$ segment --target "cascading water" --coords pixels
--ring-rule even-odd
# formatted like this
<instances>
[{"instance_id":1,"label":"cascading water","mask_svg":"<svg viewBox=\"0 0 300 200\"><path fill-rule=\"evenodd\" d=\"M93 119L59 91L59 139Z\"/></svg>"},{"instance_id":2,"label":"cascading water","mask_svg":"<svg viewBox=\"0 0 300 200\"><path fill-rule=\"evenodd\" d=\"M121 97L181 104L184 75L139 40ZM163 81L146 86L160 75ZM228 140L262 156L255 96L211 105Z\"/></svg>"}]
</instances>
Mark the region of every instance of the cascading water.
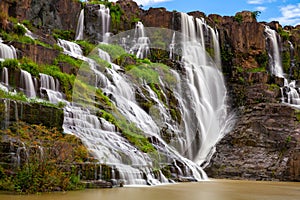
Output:
<instances>
[{"instance_id":1,"label":"cascading water","mask_svg":"<svg viewBox=\"0 0 300 200\"><path fill-rule=\"evenodd\" d=\"M8 69L5 67L2 68L2 73L0 85L0 89L4 91L8 92L9 83L8 76Z\"/></svg>"},{"instance_id":2,"label":"cascading water","mask_svg":"<svg viewBox=\"0 0 300 200\"><path fill-rule=\"evenodd\" d=\"M268 46L269 52L269 62L270 70L271 74L272 74L278 77L284 77L281 60L279 44L280 44L280 39L278 35L274 29L273 31L270 27L266 26L265 27L266 38L270 41L266 43L269 44L269 48Z\"/></svg>"},{"instance_id":3,"label":"cascading water","mask_svg":"<svg viewBox=\"0 0 300 200\"><path fill-rule=\"evenodd\" d=\"M84 29L84 9L82 9L80 13L77 25L76 33L75 38L75 40L83 40L84 38L83 39Z\"/></svg>"},{"instance_id":4,"label":"cascading water","mask_svg":"<svg viewBox=\"0 0 300 200\"><path fill-rule=\"evenodd\" d=\"M194 18L184 13L181 14L182 22L182 31L184 35L183 39L182 54L186 76L177 87L186 89L179 89L177 94L183 103L182 110L184 118L184 124L186 136L186 156L195 162L201 164L207 160L207 156L210 155L216 143L223 135L227 119L226 90L222 74L216 66L212 62L208 62L206 54L203 47L203 40L197 36L197 31L194 24Z\"/></svg>"},{"instance_id":5,"label":"cascading water","mask_svg":"<svg viewBox=\"0 0 300 200\"><path fill-rule=\"evenodd\" d=\"M282 103L286 103L295 107L299 107L300 103L300 97L299 93L300 93L299 89L296 84L296 83L295 79L289 82L284 73L283 72L282 64L280 54L280 37L276 32L276 31L271 29L270 27L266 26L265 29L269 54L269 62L271 74L284 79L284 87L281 88L282 102Z\"/></svg>"},{"instance_id":6,"label":"cascading water","mask_svg":"<svg viewBox=\"0 0 300 200\"><path fill-rule=\"evenodd\" d=\"M109 38L110 32L109 34L110 22L110 9L108 8L104 5L100 4L100 9L99 7L98 14L99 18L101 18L102 24L102 30L101 28L102 34L102 42L107 43Z\"/></svg>"},{"instance_id":7,"label":"cascading water","mask_svg":"<svg viewBox=\"0 0 300 200\"><path fill-rule=\"evenodd\" d=\"M21 69L20 80L20 89L27 97L32 98L36 97L36 93L32 77L30 73L26 71L22 70Z\"/></svg>"},{"instance_id":8,"label":"cascading water","mask_svg":"<svg viewBox=\"0 0 300 200\"><path fill-rule=\"evenodd\" d=\"M146 57L150 53L150 49L149 47L150 41L148 37L146 36L145 31L144 24L143 26L142 22L138 22L136 25L134 36L133 45L130 50L129 52L132 54L135 54L137 57L142 59Z\"/></svg>"},{"instance_id":9,"label":"cascading water","mask_svg":"<svg viewBox=\"0 0 300 200\"><path fill-rule=\"evenodd\" d=\"M51 76L44 74L41 73L39 74L40 78L40 96L48 100L52 103L56 104L64 100L63 95L60 91L59 93L59 82L56 80Z\"/></svg>"},{"instance_id":10,"label":"cascading water","mask_svg":"<svg viewBox=\"0 0 300 200\"><path fill-rule=\"evenodd\" d=\"M155 176L152 170L159 167L172 166L179 177L188 177L194 180L202 180L207 178L200 165L207 161L216 143L225 132L227 115L226 110L226 90L222 74L205 53L205 45L202 27L206 26L202 20L196 20L192 17L182 13L182 29L184 36L182 41L182 61L185 74L180 74L172 69L172 73L177 81L173 91L178 103L179 110L182 116L182 122L176 123L172 118L170 112L147 83L142 84L143 89L148 93L151 100L154 104L148 113L141 108L136 101L135 92L138 86L124 74L117 72L121 67L112 63L108 54L102 50L97 49L97 55L102 59L110 63L112 67L100 70L95 61L83 56L80 46L72 42L58 39L58 44L64 49L64 53L87 62L91 72L95 77L95 84L90 84L101 89L104 94L110 98L118 113L122 115L125 124L133 124L150 140L157 151L155 159L138 149L128 141L115 125L102 118L95 115L92 106L81 105L73 99L73 103L67 102L59 91L59 87L53 77L40 73L40 92L42 97L47 98L53 103L65 102L63 127L65 132L79 137L99 162L109 165L112 169L112 179L119 179L115 182L123 181L127 184L156 184L168 181L161 171ZM135 30L136 45L131 51L141 58L145 58L149 52L149 39L146 35L143 24L139 22ZM29 97L36 97L32 76L28 72L21 70L21 78L23 91ZM161 128L165 128L172 133L170 141L166 142L161 135ZM100 7L99 16L104 15L108 11ZM159 79L161 87L165 89L164 80ZM86 75L89 71L85 68L83 73ZM213 38L215 42L218 40L217 35ZM167 96L162 90L160 95ZM107 29L102 33L108 33ZM173 44L175 44L175 33L174 38Z\"/></svg>"},{"instance_id":11,"label":"cascading water","mask_svg":"<svg viewBox=\"0 0 300 200\"><path fill-rule=\"evenodd\" d=\"M0 61L6 59L16 59L17 57L16 51L14 47L13 46L9 46L1 42L3 42L0 37Z\"/></svg>"},{"instance_id":12,"label":"cascading water","mask_svg":"<svg viewBox=\"0 0 300 200\"><path fill-rule=\"evenodd\" d=\"M169 57L170 59L174 59L175 58L175 54L174 56L175 52L174 51L176 43L175 45L175 39L176 35L174 31L172 38L172 40L169 46L169 52L170 50Z\"/></svg>"},{"instance_id":13,"label":"cascading water","mask_svg":"<svg viewBox=\"0 0 300 200\"><path fill-rule=\"evenodd\" d=\"M221 58L219 41L217 40L219 40L218 31L213 29L212 27L209 27L212 37L213 41L214 53L214 61L217 66L217 67L221 67Z\"/></svg>"}]
</instances>

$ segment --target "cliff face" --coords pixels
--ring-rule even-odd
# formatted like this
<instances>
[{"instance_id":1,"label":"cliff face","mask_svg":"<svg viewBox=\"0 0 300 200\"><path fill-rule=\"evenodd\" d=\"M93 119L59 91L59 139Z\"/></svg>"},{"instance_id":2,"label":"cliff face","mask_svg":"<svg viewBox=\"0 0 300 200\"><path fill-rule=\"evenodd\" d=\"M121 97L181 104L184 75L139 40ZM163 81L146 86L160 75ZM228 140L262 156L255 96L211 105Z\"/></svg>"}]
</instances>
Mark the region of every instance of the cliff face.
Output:
<instances>
[{"instance_id":1,"label":"cliff face","mask_svg":"<svg viewBox=\"0 0 300 200\"><path fill-rule=\"evenodd\" d=\"M45 30L50 29L54 29L75 30L77 25L77 21L80 11L81 7L81 3L79 1L59 0L22 0L18 1L10 0L5 0L0 2L1 11L3 16L9 16L18 18L21 21L26 19L31 21L33 25L37 27L44 28Z\"/></svg>"},{"instance_id":2,"label":"cliff face","mask_svg":"<svg viewBox=\"0 0 300 200\"><path fill-rule=\"evenodd\" d=\"M232 17L213 15L206 16L200 12L188 13L195 17L204 17L211 26L217 28L220 38L222 62L222 66L230 96L229 100L233 109L237 111L237 120L235 128L222 139L216 148L216 152L211 161L210 165L205 169L210 177L217 178L252 179L261 180L279 180L300 181L300 131L299 112L291 107L280 103L280 87L283 80L272 77L268 71L268 58L265 35L264 36L265 23L258 23L251 12L241 12ZM40 0L25 0L19 1L5 0L0 2L0 7L3 12L0 18L0 24L4 27L8 24L7 17L14 16L21 20L26 19L31 21L34 26L46 29L56 29L71 30L75 32L78 18L81 8L79 2L67 0L54 0L50 1ZM171 12L163 8L152 8L143 11L133 0L116 1L123 12L117 27L111 27L113 34L134 28L137 21L141 20L146 27L160 27L181 31L180 13L175 11ZM284 30L288 33L288 37L283 39L283 54L286 56L284 60L286 73L292 71L291 76L299 80L300 35L300 27L285 27ZM13 43L21 53L40 64L46 63L50 65L58 54L57 51L33 45ZM94 5L86 7L85 14L86 37L92 41L100 39L99 31L102 25L98 20L98 16L96 10L100 8ZM278 23L274 22L268 25L279 32L283 29ZM46 123L47 119L41 118L42 122L34 118L33 123ZM56 126L60 126L61 121L55 121ZM294 47L291 53L290 42ZM260 72L255 71L260 68Z\"/></svg>"}]
</instances>

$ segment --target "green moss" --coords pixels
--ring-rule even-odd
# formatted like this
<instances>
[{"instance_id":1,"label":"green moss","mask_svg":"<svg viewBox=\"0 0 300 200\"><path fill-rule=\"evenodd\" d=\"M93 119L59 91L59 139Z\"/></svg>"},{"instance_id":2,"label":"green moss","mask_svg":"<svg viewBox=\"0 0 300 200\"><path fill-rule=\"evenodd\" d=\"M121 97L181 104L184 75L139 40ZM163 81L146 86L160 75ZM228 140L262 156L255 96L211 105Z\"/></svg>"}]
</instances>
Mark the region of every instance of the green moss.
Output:
<instances>
[{"instance_id":1,"label":"green moss","mask_svg":"<svg viewBox=\"0 0 300 200\"><path fill-rule=\"evenodd\" d=\"M300 111L296 110L295 112L295 116L299 123L300 121Z\"/></svg>"},{"instance_id":2,"label":"green moss","mask_svg":"<svg viewBox=\"0 0 300 200\"><path fill-rule=\"evenodd\" d=\"M19 63L17 59L6 59L2 62L0 62L0 66L1 66L0 68L4 68L5 67L9 69L16 70L16 69L20 69Z\"/></svg>"},{"instance_id":3,"label":"green moss","mask_svg":"<svg viewBox=\"0 0 300 200\"><path fill-rule=\"evenodd\" d=\"M39 69L37 64L31 60L27 58L25 58L25 57L21 59L20 62L21 64L20 65L21 69L25 70L31 74L32 75L37 77L38 75L39 77Z\"/></svg>"},{"instance_id":4,"label":"green moss","mask_svg":"<svg viewBox=\"0 0 300 200\"><path fill-rule=\"evenodd\" d=\"M284 72L288 74L290 70L289 71L290 67L291 60L290 56L290 52L286 51L282 52L282 63Z\"/></svg>"},{"instance_id":5,"label":"green moss","mask_svg":"<svg viewBox=\"0 0 300 200\"><path fill-rule=\"evenodd\" d=\"M259 64L260 68L265 68L265 69L267 68L268 60L268 56L266 52L262 53L258 55L255 56L255 59L258 64Z\"/></svg>"},{"instance_id":6,"label":"green moss","mask_svg":"<svg viewBox=\"0 0 300 200\"><path fill-rule=\"evenodd\" d=\"M255 73L260 72L266 72L266 68L262 67L258 67L260 68L256 68L248 69L247 72Z\"/></svg>"},{"instance_id":7,"label":"green moss","mask_svg":"<svg viewBox=\"0 0 300 200\"><path fill-rule=\"evenodd\" d=\"M134 123L128 121L117 111L116 110L114 115L103 110L100 110L97 115L105 119L115 125L120 131L125 138L136 147L143 152L148 153L152 153L156 152L155 148L154 147L143 134L142 130L138 128L137 127Z\"/></svg>"},{"instance_id":8,"label":"green moss","mask_svg":"<svg viewBox=\"0 0 300 200\"><path fill-rule=\"evenodd\" d=\"M99 48L108 53L110 56L112 60L112 61L116 59L125 54L127 54L125 50L120 46L119 45L105 44L100 44L96 46L98 47L96 48Z\"/></svg>"},{"instance_id":9,"label":"green moss","mask_svg":"<svg viewBox=\"0 0 300 200\"><path fill-rule=\"evenodd\" d=\"M13 30L14 28L14 31L17 35L22 36L24 36L26 32L26 30L23 26L19 24L15 24Z\"/></svg>"},{"instance_id":10,"label":"green moss","mask_svg":"<svg viewBox=\"0 0 300 200\"><path fill-rule=\"evenodd\" d=\"M278 90L276 91L280 90L280 86L279 86L276 84L269 84L271 85L267 85L269 86L269 90L274 91L275 91Z\"/></svg>"},{"instance_id":11,"label":"green moss","mask_svg":"<svg viewBox=\"0 0 300 200\"><path fill-rule=\"evenodd\" d=\"M88 42L89 41L81 40L79 41L75 41L75 43L79 44L83 49L83 53L85 56L89 55L92 51L93 50L95 49L96 45L93 44Z\"/></svg>"},{"instance_id":12,"label":"green moss","mask_svg":"<svg viewBox=\"0 0 300 200\"><path fill-rule=\"evenodd\" d=\"M150 65L144 64L140 64L142 65L130 65L125 68L127 74L131 75L137 82L145 81L148 83L158 83L159 81L159 76L158 72L153 69Z\"/></svg>"},{"instance_id":13,"label":"green moss","mask_svg":"<svg viewBox=\"0 0 300 200\"><path fill-rule=\"evenodd\" d=\"M288 32L283 29L279 27L278 30L279 35L280 35L283 40L284 41L288 41L290 37L290 36L289 32Z\"/></svg>"},{"instance_id":14,"label":"green moss","mask_svg":"<svg viewBox=\"0 0 300 200\"><path fill-rule=\"evenodd\" d=\"M69 41L74 39L74 35L75 35L73 30L66 30L54 29L52 32L53 37L56 39L61 38L59 39L69 40Z\"/></svg>"},{"instance_id":15,"label":"green moss","mask_svg":"<svg viewBox=\"0 0 300 200\"><path fill-rule=\"evenodd\" d=\"M111 68L111 64L106 61L101 59L98 55L90 54L88 57L94 60L100 67L100 69L103 69L99 71L102 71L106 69L104 68Z\"/></svg>"},{"instance_id":16,"label":"green moss","mask_svg":"<svg viewBox=\"0 0 300 200\"><path fill-rule=\"evenodd\" d=\"M0 90L0 98L10 99L15 100L26 102L28 102L29 101L24 93L19 93L11 94L13 93L8 93L2 90Z\"/></svg>"},{"instance_id":17,"label":"green moss","mask_svg":"<svg viewBox=\"0 0 300 200\"><path fill-rule=\"evenodd\" d=\"M103 94L102 90L99 88L97 89L96 90L96 97L97 99L95 100L99 101L99 100L101 101L106 105L110 107L112 107L112 104L109 98Z\"/></svg>"},{"instance_id":18,"label":"green moss","mask_svg":"<svg viewBox=\"0 0 300 200\"><path fill-rule=\"evenodd\" d=\"M78 70L82 64L84 62L81 60L79 60L65 54L61 53L54 61L54 65L58 65L61 62L67 63L72 66L76 68Z\"/></svg>"},{"instance_id":19,"label":"green moss","mask_svg":"<svg viewBox=\"0 0 300 200\"><path fill-rule=\"evenodd\" d=\"M234 16L234 20L240 24L243 22L243 16L241 14L237 14Z\"/></svg>"},{"instance_id":20,"label":"green moss","mask_svg":"<svg viewBox=\"0 0 300 200\"><path fill-rule=\"evenodd\" d=\"M60 68L58 66L52 65L43 65L39 66L39 71L42 73L50 75L53 77L58 79L59 80L62 91L62 92L66 94L67 100L71 100L73 90L73 85L76 77L73 74L71 75L61 72Z\"/></svg>"}]
</instances>

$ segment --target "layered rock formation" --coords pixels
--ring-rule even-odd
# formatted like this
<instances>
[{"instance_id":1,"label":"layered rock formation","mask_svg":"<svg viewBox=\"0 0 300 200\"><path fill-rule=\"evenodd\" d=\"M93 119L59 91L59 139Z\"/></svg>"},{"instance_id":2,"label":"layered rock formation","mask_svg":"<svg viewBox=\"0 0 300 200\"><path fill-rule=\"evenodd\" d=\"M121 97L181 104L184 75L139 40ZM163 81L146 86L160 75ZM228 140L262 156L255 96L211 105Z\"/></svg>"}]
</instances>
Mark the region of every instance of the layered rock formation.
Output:
<instances>
[{"instance_id":1,"label":"layered rock formation","mask_svg":"<svg viewBox=\"0 0 300 200\"><path fill-rule=\"evenodd\" d=\"M220 36L222 63L223 71L226 77L232 108L236 110L237 116L236 127L220 141L216 148L217 150L211 161L210 165L205 169L210 177L217 178L251 179L260 180L279 180L300 181L300 175L300 137L299 111L289 106L280 103L280 86L282 86L282 80L278 80L268 73L268 56L264 31L266 23L258 23L252 12L241 12L232 17L213 15L206 16L200 12L190 12L195 17L204 17L211 26L218 29ZM7 16L13 16L21 20L26 19L31 21L34 26L46 29L59 29L75 31L80 9L80 3L75 1L61 0L51 2L30 0L15 1L5 0L0 2L0 7L3 11L0 21L3 28L8 24ZM137 21L141 20L148 27L160 27L181 31L180 13L175 11L171 12L163 8L152 8L144 10L131 0L126 0L115 3L121 8L122 13L118 27L111 27L113 33L133 29ZM300 47L299 27L281 27L276 21L266 24L280 32L285 29L289 37L283 38L284 46L283 50L290 56L286 58L286 74L290 71L292 59L294 63L292 75L296 78L300 78L297 70L299 65ZM25 55L38 63L49 63L53 62L52 58L56 57L58 52L33 45L27 45L15 43L14 45ZM85 34L87 39L93 42L99 39L98 31L102 27L101 23L95 23L98 19L95 9L99 7L90 6L85 12L86 20L85 24L87 28ZM294 52L290 53L290 42L294 47ZM45 56L50 54L54 54L49 59ZM260 72L254 71L260 67ZM33 123L47 123L39 121ZM59 122L55 122L59 127Z\"/></svg>"},{"instance_id":2,"label":"layered rock formation","mask_svg":"<svg viewBox=\"0 0 300 200\"><path fill-rule=\"evenodd\" d=\"M53 0L49 1L43 0L24 0L20 1L10 0L5 0L0 2L1 12L3 24L7 23L7 17L9 16L18 18L21 21L26 19L31 21L34 26L42 28L46 30L50 29L54 29L75 30L77 23L77 19L79 15L81 7L81 3L79 1L59 0Z\"/></svg>"}]
</instances>

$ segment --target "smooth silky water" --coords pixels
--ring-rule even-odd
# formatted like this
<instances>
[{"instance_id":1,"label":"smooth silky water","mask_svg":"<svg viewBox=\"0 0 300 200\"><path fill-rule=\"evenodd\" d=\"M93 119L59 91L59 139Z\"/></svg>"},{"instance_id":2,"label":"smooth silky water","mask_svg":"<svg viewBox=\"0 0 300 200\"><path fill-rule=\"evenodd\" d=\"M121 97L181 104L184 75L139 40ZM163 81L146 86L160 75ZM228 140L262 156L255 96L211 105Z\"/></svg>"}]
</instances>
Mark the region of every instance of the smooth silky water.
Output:
<instances>
[{"instance_id":1,"label":"smooth silky water","mask_svg":"<svg viewBox=\"0 0 300 200\"><path fill-rule=\"evenodd\" d=\"M221 180L213 180L211 181L207 181L191 183L170 184L166 185L147 187L131 187L107 189L91 189L80 191L64 192L29 195L11 195L3 193L0 193L0 199L3 200L99 200L161 200L159 199L168 200L197 200L201 199L212 200L251 200L255 199L274 200L300 200L300 183L294 182L269 182L247 181Z\"/></svg>"}]
</instances>

